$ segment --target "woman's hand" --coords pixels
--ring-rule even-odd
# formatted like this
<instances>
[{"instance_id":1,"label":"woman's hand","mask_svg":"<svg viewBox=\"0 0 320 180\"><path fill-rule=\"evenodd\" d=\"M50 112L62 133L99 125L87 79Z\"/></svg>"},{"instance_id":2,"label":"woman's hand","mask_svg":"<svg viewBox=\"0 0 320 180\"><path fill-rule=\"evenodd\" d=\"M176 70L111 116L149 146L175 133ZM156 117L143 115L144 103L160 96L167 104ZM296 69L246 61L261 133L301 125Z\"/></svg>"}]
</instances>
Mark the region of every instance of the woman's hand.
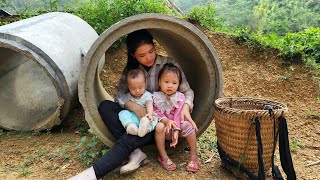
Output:
<instances>
[{"instance_id":1,"label":"woman's hand","mask_svg":"<svg viewBox=\"0 0 320 180\"><path fill-rule=\"evenodd\" d=\"M130 101L129 101L124 105L125 109L129 110L133 112L137 115L139 119L143 117L147 114L146 108L144 108L134 102Z\"/></svg>"},{"instance_id":2,"label":"woman's hand","mask_svg":"<svg viewBox=\"0 0 320 180\"><path fill-rule=\"evenodd\" d=\"M182 124L186 118L190 123L191 123L193 128L197 131L198 131L197 125L196 124L193 120L190 113L190 109L188 104L184 104L183 108L181 112L181 118L180 120Z\"/></svg>"}]
</instances>

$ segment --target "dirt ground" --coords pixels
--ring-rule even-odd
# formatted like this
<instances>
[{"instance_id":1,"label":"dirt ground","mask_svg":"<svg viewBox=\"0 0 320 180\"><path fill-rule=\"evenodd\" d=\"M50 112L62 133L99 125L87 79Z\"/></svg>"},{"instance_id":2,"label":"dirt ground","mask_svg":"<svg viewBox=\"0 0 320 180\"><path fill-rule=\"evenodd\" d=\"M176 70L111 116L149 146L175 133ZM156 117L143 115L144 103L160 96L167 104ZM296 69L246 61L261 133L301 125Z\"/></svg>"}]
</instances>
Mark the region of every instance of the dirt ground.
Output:
<instances>
[{"instance_id":1,"label":"dirt ground","mask_svg":"<svg viewBox=\"0 0 320 180\"><path fill-rule=\"evenodd\" d=\"M298 64L288 65L279 58L274 50L266 49L261 50L251 47L225 35L203 30L211 41L221 60L223 76L223 97L254 97L268 99L284 103L288 106L289 112L287 116L289 133L290 145L294 165L298 179L318 179L320 175L320 110L319 77L314 77L310 71ZM85 120L83 110L79 104L60 125L49 131L43 132L21 132L0 130L0 154L1 158L0 167L0 179L66 179L84 170L86 165L90 165L93 158L100 156L101 150L106 148L88 132L89 128ZM118 171L113 172L102 179L237 179L234 175L222 166L216 150L203 143L199 143L201 162L201 169L197 174L187 173L184 169L188 156L183 150L171 157L179 166L175 172L168 172L161 168L156 161L156 152L148 152L148 163L130 175L121 176ZM106 62L104 71L101 76L106 89L110 94L114 94L114 89L125 62L125 49L123 45L118 48L108 50L107 57L113 61ZM216 142L214 120L200 139L201 142L206 138L211 142ZM276 155L276 163L280 157ZM83 140L86 135L86 141Z\"/></svg>"}]
</instances>

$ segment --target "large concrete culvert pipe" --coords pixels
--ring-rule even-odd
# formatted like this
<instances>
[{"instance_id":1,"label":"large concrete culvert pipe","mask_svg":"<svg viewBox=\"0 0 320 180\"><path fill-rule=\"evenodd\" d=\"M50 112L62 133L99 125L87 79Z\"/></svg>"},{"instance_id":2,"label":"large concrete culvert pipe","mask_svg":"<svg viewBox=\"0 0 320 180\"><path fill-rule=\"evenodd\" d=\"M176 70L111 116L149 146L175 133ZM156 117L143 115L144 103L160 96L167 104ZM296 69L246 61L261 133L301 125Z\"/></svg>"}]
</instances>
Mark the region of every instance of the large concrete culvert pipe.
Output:
<instances>
[{"instance_id":1,"label":"large concrete culvert pipe","mask_svg":"<svg viewBox=\"0 0 320 180\"><path fill-rule=\"evenodd\" d=\"M99 37L93 28L79 17L66 13L55 12L41 15L9 24L0 27L0 127L12 130L40 130L49 129L55 125L60 124L61 119L65 118L71 108L78 103L77 89L79 75L84 54L87 52L93 43Z\"/></svg>"},{"instance_id":2,"label":"large concrete culvert pipe","mask_svg":"<svg viewBox=\"0 0 320 180\"><path fill-rule=\"evenodd\" d=\"M81 104L84 107L86 120L93 131L107 146L112 146L114 139L102 121L97 109L100 102L105 99L112 99L102 87L97 77L97 67L99 60L115 41L131 32L141 29L148 29L153 35L155 39L166 51L169 56L173 57L179 62L183 69L191 86L195 93L194 108L192 114L193 118L197 124L199 129L197 136L200 136L210 124L213 119L213 109L214 101L221 96L222 86L222 78L221 65L217 54L208 38L198 29L193 25L181 19L165 15L149 13L147 14L142 14L129 17L115 24L105 31L95 42L90 49L85 58L85 63L82 68L79 83L79 96ZM112 61L112 59L106 59L106 61Z\"/></svg>"}]
</instances>

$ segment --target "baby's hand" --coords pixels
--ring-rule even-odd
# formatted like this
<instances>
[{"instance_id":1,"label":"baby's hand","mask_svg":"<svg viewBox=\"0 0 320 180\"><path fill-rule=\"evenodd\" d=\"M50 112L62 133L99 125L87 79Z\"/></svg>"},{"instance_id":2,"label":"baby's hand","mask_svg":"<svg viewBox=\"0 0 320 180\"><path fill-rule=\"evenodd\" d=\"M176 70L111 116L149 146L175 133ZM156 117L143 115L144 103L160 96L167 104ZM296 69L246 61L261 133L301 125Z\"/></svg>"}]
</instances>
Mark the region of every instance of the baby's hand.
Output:
<instances>
[{"instance_id":1,"label":"baby's hand","mask_svg":"<svg viewBox=\"0 0 320 180\"><path fill-rule=\"evenodd\" d=\"M147 113L146 116L151 123L153 120L153 115L149 113Z\"/></svg>"}]
</instances>

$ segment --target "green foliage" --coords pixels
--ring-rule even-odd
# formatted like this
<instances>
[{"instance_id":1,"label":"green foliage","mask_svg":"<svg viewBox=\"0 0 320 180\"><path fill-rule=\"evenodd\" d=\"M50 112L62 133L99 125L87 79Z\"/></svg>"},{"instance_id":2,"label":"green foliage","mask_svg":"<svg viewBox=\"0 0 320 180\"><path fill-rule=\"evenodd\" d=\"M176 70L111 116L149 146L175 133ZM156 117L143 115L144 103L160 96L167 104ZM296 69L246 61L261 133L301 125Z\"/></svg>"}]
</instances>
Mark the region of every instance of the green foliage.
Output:
<instances>
[{"instance_id":1,"label":"green foliage","mask_svg":"<svg viewBox=\"0 0 320 180\"><path fill-rule=\"evenodd\" d=\"M199 22L201 26L208 27L217 27L216 14L216 9L213 5L213 4L209 2L206 6L194 6L190 12L187 14L188 18L195 20Z\"/></svg>"},{"instance_id":2,"label":"green foliage","mask_svg":"<svg viewBox=\"0 0 320 180\"><path fill-rule=\"evenodd\" d=\"M320 63L320 28L311 28L299 32L297 33L287 33L282 39L283 42L283 46L279 48L282 53L285 57L287 57L291 58L297 55L301 55L304 60L310 60L310 58L317 63Z\"/></svg>"},{"instance_id":3,"label":"green foliage","mask_svg":"<svg viewBox=\"0 0 320 180\"><path fill-rule=\"evenodd\" d=\"M289 32L298 32L304 29L311 27L319 27L320 21L319 6L319 2L313 6L315 2L314 0L304 1L297 1L286 0L282 1L270 1L268 11L267 17L268 15L268 20L265 25L265 33L275 33L281 36Z\"/></svg>"},{"instance_id":4,"label":"green foliage","mask_svg":"<svg viewBox=\"0 0 320 180\"><path fill-rule=\"evenodd\" d=\"M320 4L318 0L297 1L285 0L276 0L272 1L268 0L254 0L250 1L246 0L217 0L213 1L217 11L217 17L221 22L223 26L227 27L227 29L231 30L236 27L237 28L249 29L249 32L258 32L260 31L265 34L275 34L282 36L289 32L298 32L311 27L319 27L320 23Z\"/></svg>"},{"instance_id":5,"label":"green foliage","mask_svg":"<svg viewBox=\"0 0 320 180\"><path fill-rule=\"evenodd\" d=\"M173 12L165 6L165 0L129 0L125 1L121 0L90 0L88 3L78 4L74 14L80 17L90 24L100 35L104 31L109 27L119 21L127 17L138 14L143 13L155 13L172 14Z\"/></svg>"},{"instance_id":6,"label":"green foliage","mask_svg":"<svg viewBox=\"0 0 320 180\"><path fill-rule=\"evenodd\" d=\"M211 0L172 0L182 11L186 11L186 12L190 11L193 7L198 6L204 6Z\"/></svg>"},{"instance_id":7,"label":"green foliage","mask_svg":"<svg viewBox=\"0 0 320 180\"><path fill-rule=\"evenodd\" d=\"M77 2L78 3L86 0L2 0L2 2L0 2L1 7L5 10L11 12L12 14L16 14L24 16L31 15L41 14L47 12L62 11L66 11L70 9L74 8L74 4Z\"/></svg>"},{"instance_id":8,"label":"green foliage","mask_svg":"<svg viewBox=\"0 0 320 180\"><path fill-rule=\"evenodd\" d=\"M81 139L79 143L75 148L75 150L81 149L79 157L80 161L81 160L85 167L87 167L91 166L94 161L103 155L108 151L101 146L101 142L99 140L93 133L91 129L88 130L89 134L88 135L84 135ZM87 141L87 140L90 136L91 138L91 140Z\"/></svg>"},{"instance_id":9,"label":"green foliage","mask_svg":"<svg viewBox=\"0 0 320 180\"><path fill-rule=\"evenodd\" d=\"M274 48L279 50L279 55L287 61L293 63L291 62L295 62L302 63L314 70L316 74L320 75L320 28L309 28L296 33L288 33L282 37L274 33L265 35L261 33L251 33L246 29L239 29L233 33L239 40L244 41L250 45L261 48L268 47ZM283 77L285 79L291 75L289 73Z\"/></svg>"}]
</instances>

